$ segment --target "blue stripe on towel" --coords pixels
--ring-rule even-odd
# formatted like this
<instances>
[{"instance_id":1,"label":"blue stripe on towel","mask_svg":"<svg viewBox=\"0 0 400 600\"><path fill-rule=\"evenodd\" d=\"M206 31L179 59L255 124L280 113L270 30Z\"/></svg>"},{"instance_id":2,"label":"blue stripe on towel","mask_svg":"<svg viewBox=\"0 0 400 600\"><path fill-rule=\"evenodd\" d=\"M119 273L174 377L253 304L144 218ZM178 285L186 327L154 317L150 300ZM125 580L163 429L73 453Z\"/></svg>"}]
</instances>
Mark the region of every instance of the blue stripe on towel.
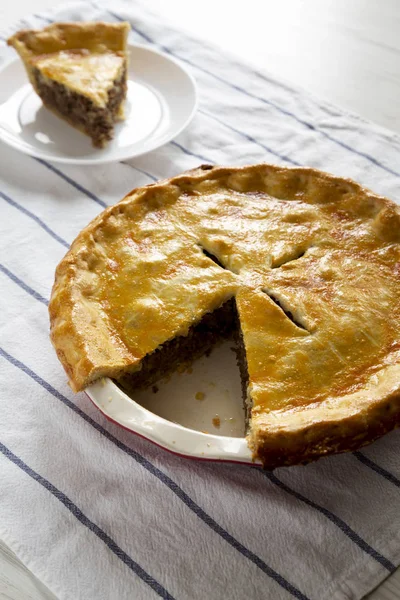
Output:
<instances>
[{"instance_id":1,"label":"blue stripe on towel","mask_svg":"<svg viewBox=\"0 0 400 600\"><path fill-rule=\"evenodd\" d=\"M291 488L275 476L273 473L264 471L263 474L274 484L286 492L322 514L338 527L338 528L362 550L383 566L391 573L395 571L396 567L392 562L382 555L372 547L364 540L348 525L336 515L324 507L314 502Z\"/></svg>"},{"instance_id":2,"label":"blue stripe on towel","mask_svg":"<svg viewBox=\"0 0 400 600\"><path fill-rule=\"evenodd\" d=\"M44 304L48 307L49 301L42 296L36 291L10 271L6 267L0 263L0 271L6 275L15 283L21 288L37 300Z\"/></svg>"},{"instance_id":3,"label":"blue stripe on towel","mask_svg":"<svg viewBox=\"0 0 400 600\"><path fill-rule=\"evenodd\" d=\"M400 480L388 471L380 466L378 465L362 453L359 450L353 453L356 458L362 463L389 481L397 487L400 487Z\"/></svg>"},{"instance_id":4,"label":"blue stripe on towel","mask_svg":"<svg viewBox=\"0 0 400 600\"><path fill-rule=\"evenodd\" d=\"M198 109L199 112L207 117L216 121L225 127L238 134L244 137L249 141L259 146L271 154L279 158L284 161L296 166L302 166L298 162L292 159L287 156L277 152L264 144L258 141L253 137L242 131L235 128L226 122L222 120L214 115L208 112L203 109Z\"/></svg>"},{"instance_id":5,"label":"blue stripe on towel","mask_svg":"<svg viewBox=\"0 0 400 600\"><path fill-rule=\"evenodd\" d=\"M69 249L69 244L49 227L38 217L33 213L5 194L0 191L0 197L4 200L9 204L24 214L32 219L38 224L52 237L58 242L68 249Z\"/></svg>"},{"instance_id":6,"label":"blue stripe on towel","mask_svg":"<svg viewBox=\"0 0 400 600\"><path fill-rule=\"evenodd\" d=\"M93 200L98 204L104 208L108 205L102 200L97 197L94 193L88 190L81 185L70 177L61 171L53 165L42 159L38 158L33 158L38 162L56 174L76 189Z\"/></svg>"},{"instance_id":7,"label":"blue stripe on towel","mask_svg":"<svg viewBox=\"0 0 400 600\"><path fill-rule=\"evenodd\" d=\"M0 452L8 459L48 491L68 509L71 514L82 524L86 527L104 543L113 553L119 559L162 598L168 600L173 600L173 596L135 561L103 530L86 516L72 501L72 500L50 482L35 471L8 449L5 445L0 442Z\"/></svg>"}]
</instances>

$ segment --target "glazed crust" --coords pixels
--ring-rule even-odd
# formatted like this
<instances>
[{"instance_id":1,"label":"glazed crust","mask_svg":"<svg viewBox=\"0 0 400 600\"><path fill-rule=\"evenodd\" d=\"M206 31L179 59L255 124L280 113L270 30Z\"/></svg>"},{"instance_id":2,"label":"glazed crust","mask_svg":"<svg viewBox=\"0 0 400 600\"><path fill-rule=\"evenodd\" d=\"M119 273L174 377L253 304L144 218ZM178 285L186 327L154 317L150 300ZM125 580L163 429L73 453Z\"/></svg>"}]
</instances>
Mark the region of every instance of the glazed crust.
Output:
<instances>
[{"instance_id":1,"label":"glazed crust","mask_svg":"<svg viewBox=\"0 0 400 600\"><path fill-rule=\"evenodd\" d=\"M400 426L400 407L399 372L397 368L389 389L369 404L353 411L345 410L337 413L333 418L328 420L327 415L320 415L317 421L300 422L295 426L285 427L285 423L271 434L270 428L259 427L249 435L249 445L253 452L253 459L260 460L265 468L271 470L278 467L299 464L306 464L321 457L356 450L371 443L385 434Z\"/></svg>"},{"instance_id":2,"label":"glazed crust","mask_svg":"<svg viewBox=\"0 0 400 600\"><path fill-rule=\"evenodd\" d=\"M249 370L248 392L253 407L248 439L254 455L268 468L305 462L325 455L358 448L397 426L400 419L400 338L399 334L400 210L395 204L366 190L354 182L306 168L285 168L265 164L235 168L206 166L131 192L119 203L107 209L81 232L57 270L50 304L51 338L75 392L102 376L116 377L125 372L140 369L141 360L168 340L187 333L191 325L235 295ZM216 265L202 250L214 255L224 268Z\"/></svg>"},{"instance_id":3,"label":"glazed crust","mask_svg":"<svg viewBox=\"0 0 400 600\"><path fill-rule=\"evenodd\" d=\"M80 94L87 97L98 106L105 106L108 98L108 93L114 82L127 67L127 55L126 50L127 38L130 27L129 23L77 22L53 23L41 30L20 30L7 40L8 45L13 46L23 60L29 79L36 92L40 95L35 74L39 70L41 78L48 82L55 81Z\"/></svg>"},{"instance_id":4,"label":"glazed crust","mask_svg":"<svg viewBox=\"0 0 400 600\"><path fill-rule=\"evenodd\" d=\"M7 40L8 45L13 46L17 51L28 59L34 59L39 56L58 52L85 48L94 53L125 51L127 36L130 28L129 23L81 22L65 22L52 24L40 30L21 30L17 32Z\"/></svg>"}]
</instances>

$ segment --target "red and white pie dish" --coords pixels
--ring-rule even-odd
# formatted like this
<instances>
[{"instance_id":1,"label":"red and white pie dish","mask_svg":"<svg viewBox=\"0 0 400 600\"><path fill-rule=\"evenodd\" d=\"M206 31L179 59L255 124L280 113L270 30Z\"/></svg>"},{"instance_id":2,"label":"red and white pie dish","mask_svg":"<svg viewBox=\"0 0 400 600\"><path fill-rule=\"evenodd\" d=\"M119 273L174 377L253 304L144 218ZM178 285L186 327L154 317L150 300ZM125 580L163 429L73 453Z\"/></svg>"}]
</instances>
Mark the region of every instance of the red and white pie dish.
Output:
<instances>
[{"instance_id":1,"label":"red and white pie dish","mask_svg":"<svg viewBox=\"0 0 400 600\"><path fill-rule=\"evenodd\" d=\"M103 378L86 388L86 394L107 419L149 440L167 450L189 458L254 464L250 450L244 437L244 419L239 376L233 354L230 350L228 342L215 349L210 358L204 357L195 363L189 373L175 373L168 382L159 383L156 394L150 389L138 393L137 398L140 402L132 399L109 378ZM165 418L149 410L145 406L149 407L170 418ZM175 417L180 423L174 422Z\"/></svg>"}]
</instances>

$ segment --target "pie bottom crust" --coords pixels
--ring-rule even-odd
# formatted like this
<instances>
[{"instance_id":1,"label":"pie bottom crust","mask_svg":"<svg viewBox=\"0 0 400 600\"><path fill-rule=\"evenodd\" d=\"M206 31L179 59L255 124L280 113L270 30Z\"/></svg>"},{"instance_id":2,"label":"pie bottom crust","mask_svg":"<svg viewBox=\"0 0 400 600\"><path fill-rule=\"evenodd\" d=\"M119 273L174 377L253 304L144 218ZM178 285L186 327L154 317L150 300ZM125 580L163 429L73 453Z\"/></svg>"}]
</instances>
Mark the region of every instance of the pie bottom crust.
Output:
<instances>
[{"instance_id":1,"label":"pie bottom crust","mask_svg":"<svg viewBox=\"0 0 400 600\"><path fill-rule=\"evenodd\" d=\"M356 393L353 398L342 398L342 404L334 409L320 405L314 408L308 407L300 411L280 415L279 424L272 428L266 417L254 418L247 439L254 458L260 460L265 468L270 469L297 464L305 464L324 456L356 450L371 443L385 434L400 426L400 395L398 379L398 368L390 367L382 376L379 388L379 394L368 388Z\"/></svg>"}]
</instances>

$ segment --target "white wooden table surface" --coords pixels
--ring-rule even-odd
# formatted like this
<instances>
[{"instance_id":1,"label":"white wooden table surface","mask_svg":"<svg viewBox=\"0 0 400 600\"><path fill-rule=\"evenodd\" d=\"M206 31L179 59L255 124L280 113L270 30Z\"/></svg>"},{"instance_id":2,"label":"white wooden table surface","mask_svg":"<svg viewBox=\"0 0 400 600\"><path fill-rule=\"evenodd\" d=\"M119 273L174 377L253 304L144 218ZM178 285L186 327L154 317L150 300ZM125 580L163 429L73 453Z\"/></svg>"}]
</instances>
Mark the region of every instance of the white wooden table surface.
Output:
<instances>
[{"instance_id":1,"label":"white wooden table surface","mask_svg":"<svg viewBox=\"0 0 400 600\"><path fill-rule=\"evenodd\" d=\"M273 1L259 0L247 0L241 3L234 3L230 0L207 0L194 4L185 0L151 0L150 5L178 27L218 45L243 59L338 105L390 129L400 133L400 0L392 0L286 0ZM0 600L55 600L54 596L26 569L9 549L0 540ZM4 28L30 12L38 12L55 4L53 0L0 0L0 25ZM400 569L368 596L368 600L400 600Z\"/></svg>"}]
</instances>

